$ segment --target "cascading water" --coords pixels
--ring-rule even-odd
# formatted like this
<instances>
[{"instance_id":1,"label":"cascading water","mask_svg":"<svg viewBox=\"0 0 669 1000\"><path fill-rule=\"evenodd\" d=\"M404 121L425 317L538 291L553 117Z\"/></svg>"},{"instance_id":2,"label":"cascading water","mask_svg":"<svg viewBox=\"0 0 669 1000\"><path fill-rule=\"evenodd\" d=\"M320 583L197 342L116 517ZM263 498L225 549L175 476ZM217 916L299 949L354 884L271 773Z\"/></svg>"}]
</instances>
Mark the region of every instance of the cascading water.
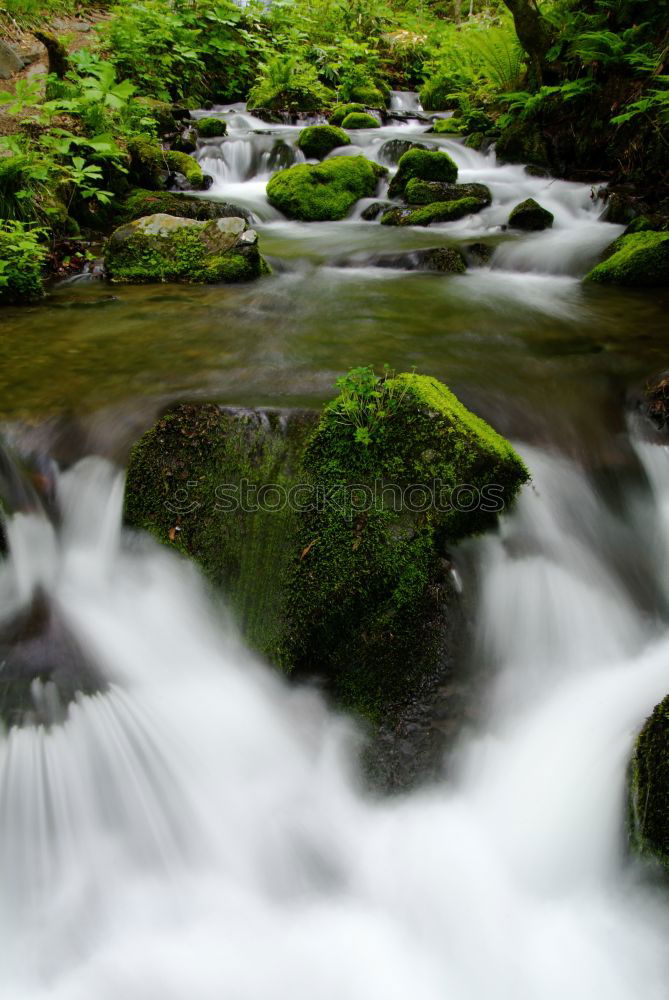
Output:
<instances>
[{"instance_id":1,"label":"cascading water","mask_svg":"<svg viewBox=\"0 0 669 1000\"><path fill-rule=\"evenodd\" d=\"M666 951L669 914L623 853L624 773L633 733L668 688L669 637L646 621L624 579L608 559L614 516L580 470L563 459L532 449L525 451L534 479L498 535L476 545L481 590L477 656L495 670L487 724L461 744L453 781L393 800L367 801L355 778L358 738L351 723L329 712L314 691L291 688L245 650L219 608L212 605L194 571L149 540L120 531L122 478L103 460L88 458L59 478L57 496L63 524L56 530L41 512L17 513L9 521L10 554L2 569L0 587L13 614L38 588L108 682L108 691L77 699L64 724L11 730L0 743L0 850L2 865L0 983L10 1000L148 1000L289 998L460 1000L565 1000L665 998L669 961ZM657 480L669 476L669 448L656 446L643 457ZM655 529L667 543L667 522L650 495Z\"/></svg>"}]
</instances>

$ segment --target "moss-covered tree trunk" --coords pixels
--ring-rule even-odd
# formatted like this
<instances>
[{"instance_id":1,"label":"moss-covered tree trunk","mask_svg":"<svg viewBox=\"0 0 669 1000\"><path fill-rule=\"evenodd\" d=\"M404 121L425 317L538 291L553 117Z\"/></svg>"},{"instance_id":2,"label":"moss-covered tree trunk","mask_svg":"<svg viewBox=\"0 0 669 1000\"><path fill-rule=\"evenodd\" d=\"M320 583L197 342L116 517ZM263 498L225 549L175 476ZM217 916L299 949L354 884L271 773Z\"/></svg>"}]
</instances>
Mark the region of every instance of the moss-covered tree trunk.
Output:
<instances>
[{"instance_id":1,"label":"moss-covered tree trunk","mask_svg":"<svg viewBox=\"0 0 669 1000\"><path fill-rule=\"evenodd\" d=\"M515 28L519 41L529 58L530 82L536 88L540 87L544 81L548 68L547 54L552 44L552 38L549 24L541 14L535 0L504 0L505 5L512 14Z\"/></svg>"}]
</instances>

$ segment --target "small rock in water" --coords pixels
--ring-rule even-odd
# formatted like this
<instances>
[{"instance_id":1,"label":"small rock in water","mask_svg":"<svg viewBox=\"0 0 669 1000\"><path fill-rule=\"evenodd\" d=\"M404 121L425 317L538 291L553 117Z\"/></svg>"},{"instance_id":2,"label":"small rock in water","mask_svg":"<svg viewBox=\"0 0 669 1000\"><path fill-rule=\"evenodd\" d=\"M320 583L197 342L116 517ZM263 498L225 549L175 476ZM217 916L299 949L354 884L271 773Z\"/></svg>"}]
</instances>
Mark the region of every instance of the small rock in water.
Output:
<instances>
[{"instance_id":1,"label":"small rock in water","mask_svg":"<svg viewBox=\"0 0 669 1000\"><path fill-rule=\"evenodd\" d=\"M526 231L539 231L553 226L554 215L533 199L529 198L515 206L509 216L508 222L509 226Z\"/></svg>"}]
</instances>

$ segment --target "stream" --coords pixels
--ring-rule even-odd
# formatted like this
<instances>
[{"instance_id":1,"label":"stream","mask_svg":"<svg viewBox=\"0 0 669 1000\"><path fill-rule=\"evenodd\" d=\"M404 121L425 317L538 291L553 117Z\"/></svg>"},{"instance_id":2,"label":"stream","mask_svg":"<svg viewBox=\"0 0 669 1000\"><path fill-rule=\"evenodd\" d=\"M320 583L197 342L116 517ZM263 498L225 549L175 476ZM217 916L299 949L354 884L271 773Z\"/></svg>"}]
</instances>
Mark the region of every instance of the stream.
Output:
<instances>
[{"instance_id":1,"label":"stream","mask_svg":"<svg viewBox=\"0 0 669 1000\"><path fill-rule=\"evenodd\" d=\"M447 150L460 167L459 180L484 182L494 194L490 208L458 222L421 229L386 227L360 218L368 199L344 222L309 224L286 221L268 205L263 191L272 170L299 160L296 127L266 125L238 106L213 110L228 121L228 138L202 143L197 156L215 183L205 194L249 209L274 274L253 285L116 287L85 279L58 287L45 305L4 310L0 373L3 430L17 448L47 451L55 458L49 507L31 501L6 519L7 554L0 566L3 625L40 597L105 684L101 693L78 698L62 725L13 728L0 738L0 992L10 1000L453 1000L665 1000L669 978L667 895L626 852L625 775L634 735L669 687L669 446L648 442L629 404L646 377L666 367L665 331L669 294L666 290L624 291L583 286L579 280L622 229L602 221L590 187L527 174L443 136L426 135L414 95L395 94L392 108L408 119L354 135L361 152L390 166L383 144L407 138ZM332 395L332 381L353 364L384 364L436 375L518 446L533 478L495 532L454 549L475 613L468 659L487 683L477 721L463 730L443 781L394 797L371 796L358 763L365 733L308 687L291 686L250 652L193 567L122 526L123 467L129 446L169 401L188 398L258 405L317 405ZM496 248L489 265L452 276L386 268L382 254L483 241ZM553 230L531 235L501 229L512 206L531 196L556 215Z\"/></svg>"}]
</instances>

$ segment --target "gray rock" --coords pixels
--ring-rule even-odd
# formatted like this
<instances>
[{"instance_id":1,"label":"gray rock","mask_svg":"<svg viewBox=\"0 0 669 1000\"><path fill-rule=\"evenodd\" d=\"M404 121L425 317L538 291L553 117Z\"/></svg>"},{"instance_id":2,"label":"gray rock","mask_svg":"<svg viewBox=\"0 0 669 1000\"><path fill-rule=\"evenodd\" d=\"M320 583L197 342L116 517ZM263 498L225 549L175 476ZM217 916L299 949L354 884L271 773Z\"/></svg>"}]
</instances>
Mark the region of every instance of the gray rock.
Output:
<instances>
[{"instance_id":1,"label":"gray rock","mask_svg":"<svg viewBox=\"0 0 669 1000\"><path fill-rule=\"evenodd\" d=\"M24 64L23 60L9 44L0 39L0 79L7 79L23 68Z\"/></svg>"}]
</instances>

